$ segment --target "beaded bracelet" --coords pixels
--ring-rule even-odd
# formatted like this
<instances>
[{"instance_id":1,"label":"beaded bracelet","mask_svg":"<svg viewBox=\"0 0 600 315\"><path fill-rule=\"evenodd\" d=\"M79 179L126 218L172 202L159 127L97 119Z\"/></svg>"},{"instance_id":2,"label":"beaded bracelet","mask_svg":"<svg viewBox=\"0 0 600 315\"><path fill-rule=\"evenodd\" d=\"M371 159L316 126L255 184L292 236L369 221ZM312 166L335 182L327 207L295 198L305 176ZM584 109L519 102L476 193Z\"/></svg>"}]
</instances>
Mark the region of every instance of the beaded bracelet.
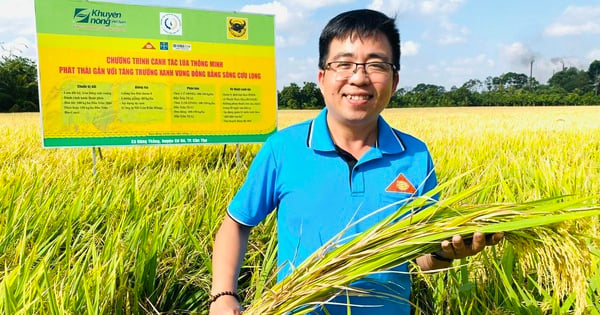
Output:
<instances>
[{"instance_id":1,"label":"beaded bracelet","mask_svg":"<svg viewBox=\"0 0 600 315\"><path fill-rule=\"evenodd\" d=\"M453 260L452 258L448 258L443 256L436 252L434 252L430 254L432 257L438 260L446 262L453 262Z\"/></svg>"},{"instance_id":2,"label":"beaded bracelet","mask_svg":"<svg viewBox=\"0 0 600 315\"><path fill-rule=\"evenodd\" d=\"M209 305L216 301L218 298L223 296L227 295L235 297L238 301L238 303L240 299L238 295L238 294L232 291L223 291L211 296L209 303Z\"/></svg>"}]
</instances>

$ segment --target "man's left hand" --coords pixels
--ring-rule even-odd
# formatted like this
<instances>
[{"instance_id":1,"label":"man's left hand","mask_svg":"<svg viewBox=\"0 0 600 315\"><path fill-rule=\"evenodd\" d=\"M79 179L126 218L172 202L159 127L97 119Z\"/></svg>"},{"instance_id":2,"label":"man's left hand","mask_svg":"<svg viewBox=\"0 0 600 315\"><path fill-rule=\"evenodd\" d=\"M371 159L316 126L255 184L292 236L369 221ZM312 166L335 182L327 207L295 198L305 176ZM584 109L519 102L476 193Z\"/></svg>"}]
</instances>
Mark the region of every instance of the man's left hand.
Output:
<instances>
[{"instance_id":1,"label":"man's left hand","mask_svg":"<svg viewBox=\"0 0 600 315\"><path fill-rule=\"evenodd\" d=\"M474 255L482 251L487 246L492 246L498 244L504 237L504 233L485 234L480 232L475 232L471 238L464 238L460 235L453 236L451 240L446 240L441 243L441 250L437 252L438 255L450 259L458 259Z\"/></svg>"}]
</instances>

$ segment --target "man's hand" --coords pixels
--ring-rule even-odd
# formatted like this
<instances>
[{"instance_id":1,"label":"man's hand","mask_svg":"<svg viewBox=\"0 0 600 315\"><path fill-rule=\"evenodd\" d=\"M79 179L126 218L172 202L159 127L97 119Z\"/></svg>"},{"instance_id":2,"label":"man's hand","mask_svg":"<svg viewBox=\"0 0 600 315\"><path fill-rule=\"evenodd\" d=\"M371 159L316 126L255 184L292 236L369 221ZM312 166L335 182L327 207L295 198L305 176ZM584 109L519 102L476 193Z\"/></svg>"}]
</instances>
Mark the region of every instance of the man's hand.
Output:
<instances>
[{"instance_id":1,"label":"man's hand","mask_svg":"<svg viewBox=\"0 0 600 315\"><path fill-rule=\"evenodd\" d=\"M212 315L238 315L242 314L243 309L240 304L235 297L227 295L225 296L221 296L210 305L209 314Z\"/></svg>"},{"instance_id":2,"label":"man's hand","mask_svg":"<svg viewBox=\"0 0 600 315\"><path fill-rule=\"evenodd\" d=\"M495 233L486 235L480 232L475 232L472 238L464 238L460 235L456 235L450 240L446 240L441 243L441 250L436 253L439 256L450 259L458 259L474 255L482 251L487 246L492 246L497 244L504 238L504 233Z\"/></svg>"}]
</instances>

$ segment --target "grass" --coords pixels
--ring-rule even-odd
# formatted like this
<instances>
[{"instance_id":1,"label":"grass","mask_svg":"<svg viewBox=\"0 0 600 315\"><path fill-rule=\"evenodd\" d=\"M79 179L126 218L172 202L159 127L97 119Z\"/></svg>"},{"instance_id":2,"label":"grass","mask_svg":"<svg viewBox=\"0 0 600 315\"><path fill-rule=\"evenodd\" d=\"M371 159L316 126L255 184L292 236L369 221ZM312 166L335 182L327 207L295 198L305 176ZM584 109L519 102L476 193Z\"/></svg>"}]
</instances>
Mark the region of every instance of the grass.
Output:
<instances>
[{"instance_id":1,"label":"grass","mask_svg":"<svg viewBox=\"0 0 600 315\"><path fill-rule=\"evenodd\" d=\"M57 314L206 313L210 279L212 242L228 201L244 179L246 170L259 145L241 145L241 165L237 165L233 146L140 147L102 149L103 159L98 161L96 177L92 175L91 149L42 149L38 114L0 114L0 314ZM432 151L440 181L445 182L469 170L481 170L450 184L445 194L452 195L476 185L494 183L484 193L470 196L465 204L518 203L569 194L591 196L600 191L600 107L507 108L402 109L386 110L383 114L391 124L424 140ZM457 262L455 269L435 275L415 274L415 299L422 313L451 314L563 314L576 310L576 285L564 288L565 297L551 287L543 286L544 277L557 277L561 275L545 275L532 268L539 263L532 259L528 265L520 260L527 251L515 244L510 243L471 259ZM240 281L240 292L247 304L265 293L273 284L275 245L273 236L275 221L271 219L253 230ZM575 282L587 284L585 314L600 314L600 293L599 258L592 254L589 271ZM314 111L280 111L279 122L281 127L316 116ZM563 228L566 236L584 229L600 233L596 218L580 225ZM589 239L585 245L598 254L599 239ZM589 203L599 203L597 196Z\"/></svg>"}]
</instances>

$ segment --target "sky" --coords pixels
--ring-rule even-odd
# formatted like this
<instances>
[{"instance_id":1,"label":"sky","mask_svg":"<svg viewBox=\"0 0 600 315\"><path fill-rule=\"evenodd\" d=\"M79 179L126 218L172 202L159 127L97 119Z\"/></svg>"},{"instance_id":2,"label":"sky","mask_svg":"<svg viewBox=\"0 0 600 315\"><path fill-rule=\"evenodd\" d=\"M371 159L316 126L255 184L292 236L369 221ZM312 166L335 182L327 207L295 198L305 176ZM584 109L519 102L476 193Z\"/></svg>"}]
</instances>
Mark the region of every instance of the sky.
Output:
<instances>
[{"instance_id":1,"label":"sky","mask_svg":"<svg viewBox=\"0 0 600 315\"><path fill-rule=\"evenodd\" d=\"M401 67L399 88L411 89L420 83L440 85L448 89L461 86L470 79L484 80L489 76L497 76L509 72L531 74L544 85L554 72L559 71L564 67L576 67L586 71L593 60L600 60L600 0L421 0L281 0L268 2L264 0L227 0L223 1L207 0L170 0L167 6L171 8L187 8L230 12L231 11L270 14L275 16L277 86L278 90L292 82L302 86L304 82L317 82L318 38L321 30L330 18L344 11L362 8L376 9L394 17L401 35ZM33 0L0 0L0 55L19 55L37 60L34 7ZM108 2L160 6L165 6L166 1L152 0L102 0Z\"/></svg>"}]
</instances>

